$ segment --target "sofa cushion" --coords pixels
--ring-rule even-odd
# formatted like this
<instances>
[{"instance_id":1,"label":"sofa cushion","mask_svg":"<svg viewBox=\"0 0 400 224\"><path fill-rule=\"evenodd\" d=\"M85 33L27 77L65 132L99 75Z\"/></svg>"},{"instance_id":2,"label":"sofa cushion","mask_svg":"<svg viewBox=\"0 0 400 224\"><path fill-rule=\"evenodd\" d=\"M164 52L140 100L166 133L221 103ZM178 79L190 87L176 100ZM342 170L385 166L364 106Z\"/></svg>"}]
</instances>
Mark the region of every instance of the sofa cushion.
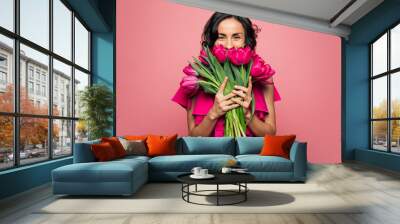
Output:
<instances>
[{"instance_id":1,"label":"sofa cushion","mask_svg":"<svg viewBox=\"0 0 400 224\"><path fill-rule=\"evenodd\" d=\"M236 140L236 155L253 154L259 154L261 150L263 147L264 141L264 137L237 137Z\"/></svg>"},{"instance_id":2,"label":"sofa cushion","mask_svg":"<svg viewBox=\"0 0 400 224\"><path fill-rule=\"evenodd\" d=\"M147 172L142 172L147 170L147 163L139 159L131 159L130 161L124 160L119 160L104 162L79 163L67 165L60 167L52 171L53 181L64 182L128 182L133 181L132 177L134 173L144 173L140 175L148 175Z\"/></svg>"},{"instance_id":3,"label":"sofa cushion","mask_svg":"<svg viewBox=\"0 0 400 224\"><path fill-rule=\"evenodd\" d=\"M250 155L239 155L235 157L238 161L241 168L247 168L249 172L292 172L293 170L293 164L291 160L286 159L282 157L274 156L270 156Z\"/></svg>"},{"instance_id":4,"label":"sofa cushion","mask_svg":"<svg viewBox=\"0 0 400 224\"><path fill-rule=\"evenodd\" d=\"M176 146L177 134L170 136L150 135L148 136L146 141L148 149L147 155L152 157L156 156L169 155L175 155L176 153Z\"/></svg>"},{"instance_id":5,"label":"sofa cushion","mask_svg":"<svg viewBox=\"0 0 400 224\"><path fill-rule=\"evenodd\" d=\"M118 137L104 137L100 139L102 142L106 142L110 143L114 151L117 158L121 158L125 156L126 156L126 152Z\"/></svg>"},{"instance_id":6,"label":"sofa cushion","mask_svg":"<svg viewBox=\"0 0 400 224\"><path fill-rule=\"evenodd\" d=\"M179 154L191 155L208 154L219 154L234 155L235 151L235 145L234 138L228 137L222 137L218 138L212 137L182 137L181 146L181 151Z\"/></svg>"},{"instance_id":7,"label":"sofa cushion","mask_svg":"<svg viewBox=\"0 0 400 224\"><path fill-rule=\"evenodd\" d=\"M167 172L171 171L178 172L191 172L192 167L202 167L208 169L213 172L219 171L227 162L227 161L231 159L236 159L230 155L223 155L207 154L205 155L184 155L164 156L154 157L149 160L149 170L153 172L156 171L160 171Z\"/></svg>"},{"instance_id":8,"label":"sofa cushion","mask_svg":"<svg viewBox=\"0 0 400 224\"><path fill-rule=\"evenodd\" d=\"M290 159L289 154L290 154L290 150L293 143L295 141L296 135L287 135L279 136L265 135L264 140L264 145L260 153L260 155L265 156L278 156L283 157L287 159Z\"/></svg>"}]
</instances>

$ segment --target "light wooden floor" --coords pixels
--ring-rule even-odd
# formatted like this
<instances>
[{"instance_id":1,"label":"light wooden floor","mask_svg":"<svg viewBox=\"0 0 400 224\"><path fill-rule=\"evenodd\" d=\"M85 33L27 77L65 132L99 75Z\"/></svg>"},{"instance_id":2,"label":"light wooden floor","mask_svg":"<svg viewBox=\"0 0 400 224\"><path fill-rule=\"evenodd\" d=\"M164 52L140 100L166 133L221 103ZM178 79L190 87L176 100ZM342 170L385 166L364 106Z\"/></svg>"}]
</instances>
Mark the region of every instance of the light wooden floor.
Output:
<instances>
[{"instance_id":1,"label":"light wooden floor","mask_svg":"<svg viewBox=\"0 0 400 224\"><path fill-rule=\"evenodd\" d=\"M400 224L400 174L387 171L357 163L345 163L338 165L311 165L309 173L308 182L319 184L338 195L346 201L362 201L368 205L362 211L362 213L352 214L234 214L114 214L38 214L32 213L36 208L50 202L54 199L49 185L42 186L33 190L5 200L0 201L0 223L25 223L29 224L72 223L76 224L81 223L87 224L91 223L122 224L136 223L141 224L153 224L160 223L165 224L194 223L205 224L210 223L214 224L227 223L231 224L244 223L248 224L259 223L302 223L306 224L319 223L359 223Z\"/></svg>"}]
</instances>

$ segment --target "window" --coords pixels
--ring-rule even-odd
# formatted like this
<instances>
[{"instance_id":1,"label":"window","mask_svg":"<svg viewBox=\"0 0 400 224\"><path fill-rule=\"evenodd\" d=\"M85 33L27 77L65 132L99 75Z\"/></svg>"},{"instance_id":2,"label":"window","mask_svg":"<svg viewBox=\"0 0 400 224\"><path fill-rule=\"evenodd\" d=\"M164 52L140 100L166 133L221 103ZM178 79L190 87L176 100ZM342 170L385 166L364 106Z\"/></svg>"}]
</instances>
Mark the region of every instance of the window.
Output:
<instances>
[{"instance_id":1,"label":"window","mask_svg":"<svg viewBox=\"0 0 400 224\"><path fill-rule=\"evenodd\" d=\"M34 75L33 68L32 66L29 66L29 72L28 70L29 75L29 79L32 80L34 79Z\"/></svg>"},{"instance_id":2,"label":"window","mask_svg":"<svg viewBox=\"0 0 400 224\"><path fill-rule=\"evenodd\" d=\"M14 31L14 25L13 21L14 13L14 0L1 0L0 3L0 7L1 11L0 16L0 26L11 31Z\"/></svg>"},{"instance_id":3,"label":"window","mask_svg":"<svg viewBox=\"0 0 400 224\"><path fill-rule=\"evenodd\" d=\"M0 84L5 85L7 84L7 74L5 72L1 71L0 72Z\"/></svg>"},{"instance_id":4,"label":"window","mask_svg":"<svg viewBox=\"0 0 400 224\"><path fill-rule=\"evenodd\" d=\"M49 13L44 13L49 11L49 0L34 0L36 1L28 0L20 0L20 34L24 37L41 46L47 49L49 48Z\"/></svg>"},{"instance_id":5,"label":"window","mask_svg":"<svg viewBox=\"0 0 400 224\"><path fill-rule=\"evenodd\" d=\"M7 67L7 59L5 55L0 55L0 66L3 67Z\"/></svg>"},{"instance_id":6,"label":"window","mask_svg":"<svg viewBox=\"0 0 400 224\"><path fill-rule=\"evenodd\" d=\"M40 95L40 84L36 84L36 95Z\"/></svg>"},{"instance_id":7,"label":"window","mask_svg":"<svg viewBox=\"0 0 400 224\"><path fill-rule=\"evenodd\" d=\"M75 63L86 69L90 68L89 67L89 33L87 30L77 18L75 18L75 41L76 39L75 46Z\"/></svg>"},{"instance_id":8,"label":"window","mask_svg":"<svg viewBox=\"0 0 400 224\"><path fill-rule=\"evenodd\" d=\"M46 82L46 74L44 73L43 72L41 78L42 76L42 82Z\"/></svg>"},{"instance_id":9,"label":"window","mask_svg":"<svg viewBox=\"0 0 400 224\"><path fill-rule=\"evenodd\" d=\"M397 24L396 26L388 30L373 42L370 44L371 60L371 69L370 82L371 88L370 92L371 98L371 114L370 118L371 126L371 149L394 153L400 153L400 67L400 24Z\"/></svg>"},{"instance_id":10,"label":"window","mask_svg":"<svg viewBox=\"0 0 400 224\"><path fill-rule=\"evenodd\" d=\"M46 97L46 86L42 85L42 96Z\"/></svg>"},{"instance_id":11,"label":"window","mask_svg":"<svg viewBox=\"0 0 400 224\"><path fill-rule=\"evenodd\" d=\"M85 124L79 121L79 113L74 112L79 96L74 95L84 87L90 84L90 32L85 24L78 17L66 1L58 0L0 0L0 26L5 29L0 29L0 170L9 169L71 155L73 151L73 145L78 135L80 140L87 139L87 130ZM15 77L17 82L19 88L15 88ZM19 57L19 62L13 59ZM14 25L14 21L20 22ZM1 87L5 83L7 87ZM19 91L17 95L14 91Z\"/></svg>"},{"instance_id":12,"label":"window","mask_svg":"<svg viewBox=\"0 0 400 224\"><path fill-rule=\"evenodd\" d=\"M36 69L36 80L39 81L40 81L40 70ZM40 53L39 52L39 54L40 54Z\"/></svg>"},{"instance_id":13,"label":"window","mask_svg":"<svg viewBox=\"0 0 400 224\"><path fill-rule=\"evenodd\" d=\"M7 78L7 56L1 53L0 54L0 91L5 93L7 84L8 83Z\"/></svg>"},{"instance_id":14,"label":"window","mask_svg":"<svg viewBox=\"0 0 400 224\"><path fill-rule=\"evenodd\" d=\"M28 84L28 90L29 94L33 94L34 92L34 85L32 81L29 81Z\"/></svg>"}]
</instances>

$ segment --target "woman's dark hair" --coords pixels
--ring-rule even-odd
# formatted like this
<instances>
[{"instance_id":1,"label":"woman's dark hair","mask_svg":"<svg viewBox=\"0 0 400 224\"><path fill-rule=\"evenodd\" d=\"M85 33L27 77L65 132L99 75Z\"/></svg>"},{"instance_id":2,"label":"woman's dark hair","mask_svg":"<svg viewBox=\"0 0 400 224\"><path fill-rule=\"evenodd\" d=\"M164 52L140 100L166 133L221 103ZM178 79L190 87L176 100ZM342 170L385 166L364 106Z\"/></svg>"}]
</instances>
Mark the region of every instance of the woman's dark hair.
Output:
<instances>
[{"instance_id":1,"label":"woman's dark hair","mask_svg":"<svg viewBox=\"0 0 400 224\"><path fill-rule=\"evenodd\" d=\"M246 45L250 47L253 51L255 49L257 42L256 43L257 34L260 30L254 23L254 26L249 18L232 15L218 12L215 12L210 18L205 25L203 30L202 39L201 43L203 47L207 45L210 49L213 46L218 37L218 26L220 22L226 19L233 18L241 23L245 31L245 41Z\"/></svg>"}]
</instances>

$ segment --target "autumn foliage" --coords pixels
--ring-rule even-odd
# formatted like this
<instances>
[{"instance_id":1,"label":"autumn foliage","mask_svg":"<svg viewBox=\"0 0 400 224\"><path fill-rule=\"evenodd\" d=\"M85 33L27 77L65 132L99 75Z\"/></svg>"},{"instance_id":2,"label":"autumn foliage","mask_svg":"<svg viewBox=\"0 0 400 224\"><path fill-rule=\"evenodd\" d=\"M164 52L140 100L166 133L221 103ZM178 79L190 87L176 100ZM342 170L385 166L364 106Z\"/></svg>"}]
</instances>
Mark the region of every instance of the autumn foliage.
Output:
<instances>
[{"instance_id":1,"label":"autumn foliage","mask_svg":"<svg viewBox=\"0 0 400 224\"><path fill-rule=\"evenodd\" d=\"M373 127L374 138L386 138L387 134L387 121L375 121ZM382 101L381 101L379 105L373 108L373 118L386 118L388 117L387 106L387 101L386 100ZM398 141L400 137L400 122L392 121L392 142ZM392 111L391 117L396 117L396 118L400 117L400 101L396 99L392 101L391 109Z\"/></svg>"},{"instance_id":2,"label":"autumn foliage","mask_svg":"<svg viewBox=\"0 0 400 224\"><path fill-rule=\"evenodd\" d=\"M20 148L24 149L26 145L35 145L40 144L44 145L48 139L48 118L40 118L24 117L24 116L20 118ZM20 108L21 114L48 115L48 108L46 103L46 106L40 105L34 105L33 101L30 100L25 88L21 87L20 90ZM0 116L0 146L3 148L13 148L13 116ZM0 93L0 111L5 112L13 112L14 102L13 90L13 86L9 85L7 88L5 93ZM53 138L58 138L59 132L59 128L55 124L53 127ZM58 110L54 111L58 114Z\"/></svg>"}]
</instances>

